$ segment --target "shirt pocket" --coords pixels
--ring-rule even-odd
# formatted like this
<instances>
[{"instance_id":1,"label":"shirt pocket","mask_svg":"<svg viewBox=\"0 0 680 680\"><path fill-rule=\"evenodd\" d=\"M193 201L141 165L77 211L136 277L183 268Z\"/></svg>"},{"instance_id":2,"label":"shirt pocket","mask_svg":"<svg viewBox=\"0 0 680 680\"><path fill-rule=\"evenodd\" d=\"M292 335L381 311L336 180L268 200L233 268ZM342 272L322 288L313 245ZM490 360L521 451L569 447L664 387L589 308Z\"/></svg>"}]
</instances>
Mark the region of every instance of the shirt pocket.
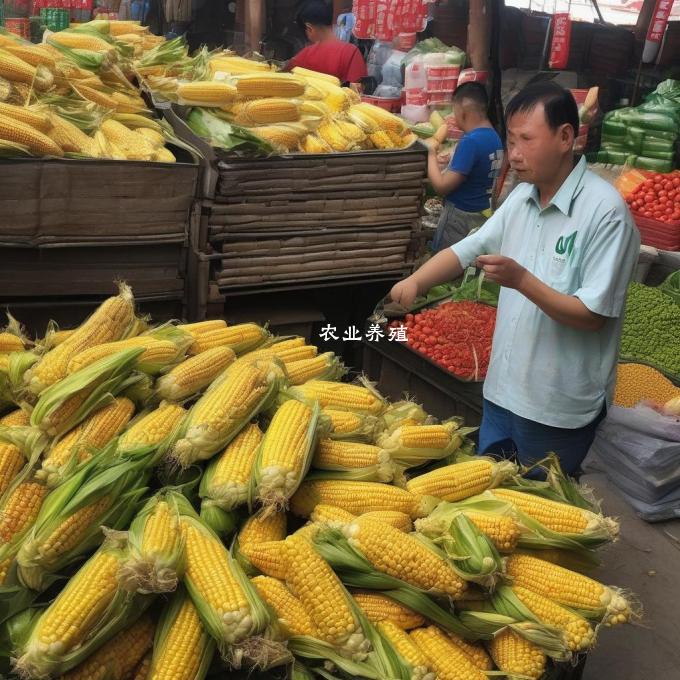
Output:
<instances>
[{"instance_id":1,"label":"shirt pocket","mask_svg":"<svg viewBox=\"0 0 680 680\"><path fill-rule=\"evenodd\" d=\"M548 266L547 279L548 286L561 293L570 295L576 292L578 288L578 273L575 264L575 259L561 257L553 253Z\"/></svg>"}]
</instances>

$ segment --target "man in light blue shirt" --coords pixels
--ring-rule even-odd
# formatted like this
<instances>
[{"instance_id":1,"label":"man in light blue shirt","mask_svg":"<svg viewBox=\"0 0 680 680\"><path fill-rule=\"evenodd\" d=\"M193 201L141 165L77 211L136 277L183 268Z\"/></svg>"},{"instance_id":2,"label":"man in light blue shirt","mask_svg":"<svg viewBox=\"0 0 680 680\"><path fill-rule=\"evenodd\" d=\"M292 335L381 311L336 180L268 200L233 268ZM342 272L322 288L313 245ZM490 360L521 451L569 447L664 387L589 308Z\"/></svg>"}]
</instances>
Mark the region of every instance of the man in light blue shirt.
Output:
<instances>
[{"instance_id":1,"label":"man in light blue shirt","mask_svg":"<svg viewBox=\"0 0 680 680\"><path fill-rule=\"evenodd\" d=\"M490 364L484 387L484 411L480 433L479 453L516 454L522 464L529 465L555 450L567 474L577 473L613 394L625 296L638 258L640 238L624 201L612 186L587 169L585 159L575 160L572 145L578 126L578 110L571 94L554 83L544 82L526 87L506 107L509 162L523 183L514 190L495 214L475 233L432 258L415 273L392 288L391 297L406 307L433 285L455 278L472 263L484 270L486 277L502 285Z\"/></svg>"}]
</instances>

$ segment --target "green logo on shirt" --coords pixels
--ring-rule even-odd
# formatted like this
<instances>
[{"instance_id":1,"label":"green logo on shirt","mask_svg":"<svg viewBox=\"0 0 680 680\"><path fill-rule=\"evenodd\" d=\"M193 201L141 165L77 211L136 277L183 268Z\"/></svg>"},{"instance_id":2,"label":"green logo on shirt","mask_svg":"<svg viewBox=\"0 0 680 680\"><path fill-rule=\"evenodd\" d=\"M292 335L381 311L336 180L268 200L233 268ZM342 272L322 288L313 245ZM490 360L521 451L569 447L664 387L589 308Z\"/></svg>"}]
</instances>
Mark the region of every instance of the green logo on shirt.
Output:
<instances>
[{"instance_id":1,"label":"green logo on shirt","mask_svg":"<svg viewBox=\"0 0 680 680\"><path fill-rule=\"evenodd\" d=\"M578 232L576 231L566 237L560 236L556 244L555 248L555 252L560 255L564 255L566 253L569 257L573 250L575 243L576 237Z\"/></svg>"}]
</instances>

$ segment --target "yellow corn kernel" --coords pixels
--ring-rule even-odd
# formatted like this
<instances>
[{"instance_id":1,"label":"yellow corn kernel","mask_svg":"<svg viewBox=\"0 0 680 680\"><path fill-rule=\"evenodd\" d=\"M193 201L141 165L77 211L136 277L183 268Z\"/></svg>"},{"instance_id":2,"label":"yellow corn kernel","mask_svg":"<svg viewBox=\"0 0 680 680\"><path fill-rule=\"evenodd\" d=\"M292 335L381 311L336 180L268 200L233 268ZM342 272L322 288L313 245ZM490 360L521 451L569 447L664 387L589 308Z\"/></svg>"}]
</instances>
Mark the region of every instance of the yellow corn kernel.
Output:
<instances>
[{"instance_id":1,"label":"yellow corn kernel","mask_svg":"<svg viewBox=\"0 0 680 680\"><path fill-rule=\"evenodd\" d=\"M322 469L331 470L361 468L385 464L389 464L390 460L389 453L377 446L349 441L343 441L328 439L320 439L313 461L313 466Z\"/></svg>"},{"instance_id":2,"label":"yellow corn kernel","mask_svg":"<svg viewBox=\"0 0 680 680\"><path fill-rule=\"evenodd\" d=\"M284 506L286 501L298 487L308 467L308 457L314 442L315 411L308 406L295 400L287 400L276 412L263 439L258 459L256 463L257 496L266 506Z\"/></svg>"},{"instance_id":3,"label":"yellow corn kernel","mask_svg":"<svg viewBox=\"0 0 680 680\"><path fill-rule=\"evenodd\" d=\"M420 614L379 592L363 591L352 592L354 599L370 622L375 623L383 621L389 622L403 630L408 630L425 625L425 618Z\"/></svg>"},{"instance_id":4,"label":"yellow corn kernel","mask_svg":"<svg viewBox=\"0 0 680 680\"><path fill-rule=\"evenodd\" d=\"M238 77L236 87L240 96L245 97L286 97L291 98L303 95L305 88L305 84L303 80L290 74L282 73L259 73L255 74L245 74Z\"/></svg>"},{"instance_id":5,"label":"yellow corn kernel","mask_svg":"<svg viewBox=\"0 0 680 680\"><path fill-rule=\"evenodd\" d=\"M32 127L39 131L44 133L48 132L50 125L49 117L45 114L27 107L4 103L0 102L0 115L6 116L14 119ZM4 346L6 340L14 338L14 345L18 340L19 348L11 349L0 349L2 352L15 351L23 351L23 344L19 337L11 333L0 333L0 348ZM5 336L11 336L9 339Z\"/></svg>"},{"instance_id":6,"label":"yellow corn kernel","mask_svg":"<svg viewBox=\"0 0 680 680\"><path fill-rule=\"evenodd\" d=\"M186 415L187 411L180 406L169 402L162 402L156 409L137 419L127 428L118 441L117 454L121 456L141 448L158 445L171 434L173 430Z\"/></svg>"},{"instance_id":7,"label":"yellow corn kernel","mask_svg":"<svg viewBox=\"0 0 680 680\"><path fill-rule=\"evenodd\" d=\"M419 476L415 477L408 481L406 488L413 493L431 495L449 502L460 501L483 492L487 489L498 484L509 475L516 471L516 466L506 461L496 463L488 459L480 458L478 459L445 466Z\"/></svg>"},{"instance_id":8,"label":"yellow corn kernel","mask_svg":"<svg viewBox=\"0 0 680 680\"><path fill-rule=\"evenodd\" d=\"M197 81L193 82L180 83L177 88L177 94L181 103L186 105L216 107L226 106L232 103L236 98L238 93L237 88L232 85L222 81Z\"/></svg>"},{"instance_id":9,"label":"yellow corn kernel","mask_svg":"<svg viewBox=\"0 0 680 680\"><path fill-rule=\"evenodd\" d=\"M147 615L143 615L140 619L119 633L71 671L61 676L60 680L122 680L132 672L153 644L154 626L151 618Z\"/></svg>"},{"instance_id":10,"label":"yellow corn kernel","mask_svg":"<svg viewBox=\"0 0 680 680\"><path fill-rule=\"evenodd\" d=\"M413 518L427 516L436 505L438 501L432 498L417 496L403 489L379 483L358 481L330 480L311 480L305 481L291 499L290 507L293 513L302 517L309 517L317 504L323 503L344 509L356 515L374 511L393 510L403 512Z\"/></svg>"},{"instance_id":11,"label":"yellow corn kernel","mask_svg":"<svg viewBox=\"0 0 680 680\"><path fill-rule=\"evenodd\" d=\"M434 626L412 630L409 635L427 659L430 667L436 672L438 680L486 680L486 674L473 663L464 651L457 646L443 631Z\"/></svg>"},{"instance_id":12,"label":"yellow corn kernel","mask_svg":"<svg viewBox=\"0 0 680 680\"><path fill-rule=\"evenodd\" d=\"M512 552L516 547L521 534L521 530L518 524L512 517L490 513L470 511L463 512L477 528L491 540L499 551L504 552Z\"/></svg>"},{"instance_id":13,"label":"yellow corn kernel","mask_svg":"<svg viewBox=\"0 0 680 680\"><path fill-rule=\"evenodd\" d=\"M484 648L481 643L474 643L467 640L456 634L447 631L446 634L451 642L461 649L470 659L474 665L484 671L488 671L493 669L493 662Z\"/></svg>"},{"instance_id":14,"label":"yellow corn kernel","mask_svg":"<svg viewBox=\"0 0 680 680\"><path fill-rule=\"evenodd\" d=\"M363 554L376 570L402 580L423 590L449 596L454 599L462 597L467 585L446 561L416 538L384 523L364 515L359 517L346 530L350 543Z\"/></svg>"},{"instance_id":15,"label":"yellow corn kernel","mask_svg":"<svg viewBox=\"0 0 680 680\"><path fill-rule=\"evenodd\" d=\"M286 573L286 582L292 593L298 598L316 626L319 638L339 648L345 653L352 655L363 652L367 646L360 626L353 613L348 595L338 578L326 561L322 559L309 542L300 536L293 535L284 540L284 552L287 566Z\"/></svg>"},{"instance_id":16,"label":"yellow corn kernel","mask_svg":"<svg viewBox=\"0 0 680 680\"><path fill-rule=\"evenodd\" d=\"M238 534L239 546L242 550L251 545L273 541L282 541L286 536L286 516L285 512L275 512L267 514L261 512L251 516L246 520Z\"/></svg>"},{"instance_id":17,"label":"yellow corn kernel","mask_svg":"<svg viewBox=\"0 0 680 680\"><path fill-rule=\"evenodd\" d=\"M405 533L410 533L413 529L413 523L410 517L404 512L389 510L383 510L364 513L363 516L389 524L393 527Z\"/></svg>"},{"instance_id":18,"label":"yellow corn kernel","mask_svg":"<svg viewBox=\"0 0 680 680\"><path fill-rule=\"evenodd\" d=\"M235 122L242 125L259 125L293 121L297 121L301 115L298 106L295 102L288 99L272 97L267 97L238 103L231 109L235 117Z\"/></svg>"},{"instance_id":19,"label":"yellow corn kernel","mask_svg":"<svg viewBox=\"0 0 680 680\"><path fill-rule=\"evenodd\" d=\"M494 637L489 644L489 649L494 662L498 668L510 677L518 676L528 678L532 680L540 680L544 675L546 663L546 655L535 645L507 627Z\"/></svg>"},{"instance_id":20,"label":"yellow corn kernel","mask_svg":"<svg viewBox=\"0 0 680 680\"><path fill-rule=\"evenodd\" d=\"M388 641L397 652L403 660L411 666L415 677L421 678L425 677L429 669L429 664L428 660L420 649L411 638L407 632L389 621L381 621L376 624L377 629Z\"/></svg>"},{"instance_id":21,"label":"yellow corn kernel","mask_svg":"<svg viewBox=\"0 0 680 680\"><path fill-rule=\"evenodd\" d=\"M615 405L626 408L633 407L641 401L651 401L658 404L663 404L673 398L680 396L680 388L677 387L661 373L652 367L643 364L631 363L620 363L617 368L617 374L614 401Z\"/></svg>"},{"instance_id":22,"label":"yellow corn kernel","mask_svg":"<svg viewBox=\"0 0 680 680\"><path fill-rule=\"evenodd\" d=\"M247 559L251 566L263 574L275 578L282 580L286 578L287 563L285 557L283 541L272 541L261 543L251 543L240 549L240 551Z\"/></svg>"},{"instance_id":23,"label":"yellow corn kernel","mask_svg":"<svg viewBox=\"0 0 680 680\"><path fill-rule=\"evenodd\" d=\"M178 401L196 394L206 387L226 369L236 358L235 352L226 346L212 348L186 360L176 366L166 374L160 377L156 384L156 391L161 398L173 401Z\"/></svg>"},{"instance_id":24,"label":"yellow corn kernel","mask_svg":"<svg viewBox=\"0 0 680 680\"><path fill-rule=\"evenodd\" d=\"M0 514L0 543L7 543L31 527L37 518L43 503L48 493L47 487L37 482L27 481L19 484L8 497Z\"/></svg>"},{"instance_id":25,"label":"yellow corn kernel","mask_svg":"<svg viewBox=\"0 0 680 680\"><path fill-rule=\"evenodd\" d=\"M134 320L134 302L131 289L122 284L120 294L110 298L100 305L96 311L62 343L45 354L37 364L26 372L25 378L32 393L37 395L44 389L66 376L69 361L80 352L96 345L121 339Z\"/></svg>"},{"instance_id":26,"label":"yellow corn kernel","mask_svg":"<svg viewBox=\"0 0 680 680\"><path fill-rule=\"evenodd\" d=\"M207 320L199 322L178 325L179 329L184 331L195 337L205 332L221 329L227 327L227 322L223 319L215 319L211 320Z\"/></svg>"},{"instance_id":27,"label":"yellow corn kernel","mask_svg":"<svg viewBox=\"0 0 680 680\"><path fill-rule=\"evenodd\" d=\"M261 327L251 322L217 329L204 331L197 334L193 334L194 342L186 352L190 355L197 355L215 347L227 346L238 354L254 349L266 339L268 333Z\"/></svg>"},{"instance_id":28,"label":"yellow corn kernel","mask_svg":"<svg viewBox=\"0 0 680 680\"><path fill-rule=\"evenodd\" d=\"M289 635L305 635L314 637L316 633L316 628L311 618L300 601L290 591L282 581L268 576L258 576L250 579L264 602L269 605L276 615L281 625L285 628Z\"/></svg>"},{"instance_id":29,"label":"yellow corn kernel","mask_svg":"<svg viewBox=\"0 0 680 680\"><path fill-rule=\"evenodd\" d=\"M525 588L515 585L513 590L518 599L522 602L541 623L558 627L565 633L569 649L574 652L584 651L593 645L595 638L594 632L587 620L546 597L537 594Z\"/></svg>"},{"instance_id":30,"label":"yellow corn kernel","mask_svg":"<svg viewBox=\"0 0 680 680\"><path fill-rule=\"evenodd\" d=\"M63 150L49 137L28 124L6 115L0 115L0 140L3 140L20 144L26 146L33 155L42 156L54 156L59 157L63 156ZM2 71L0 67L0 75L2 75Z\"/></svg>"},{"instance_id":31,"label":"yellow corn kernel","mask_svg":"<svg viewBox=\"0 0 680 680\"><path fill-rule=\"evenodd\" d=\"M385 406L384 400L375 392L363 386L337 382L317 380L311 380L300 386L292 388L291 392L305 400L318 400L321 407L369 414L377 416L382 412Z\"/></svg>"}]
</instances>

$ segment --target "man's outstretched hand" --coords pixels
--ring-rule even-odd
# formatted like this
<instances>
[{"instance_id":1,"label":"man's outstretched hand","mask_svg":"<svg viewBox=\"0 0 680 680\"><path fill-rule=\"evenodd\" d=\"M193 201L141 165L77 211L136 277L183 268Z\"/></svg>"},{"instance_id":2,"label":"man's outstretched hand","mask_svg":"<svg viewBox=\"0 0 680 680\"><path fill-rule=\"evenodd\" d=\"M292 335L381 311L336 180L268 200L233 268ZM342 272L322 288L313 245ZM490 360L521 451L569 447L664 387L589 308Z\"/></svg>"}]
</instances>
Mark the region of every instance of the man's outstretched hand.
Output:
<instances>
[{"instance_id":1,"label":"man's outstretched hand","mask_svg":"<svg viewBox=\"0 0 680 680\"><path fill-rule=\"evenodd\" d=\"M513 259L500 255L481 255L476 260L476 266L484 271L485 277L491 281L498 283L502 286L519 290L525 279L527 274L527 270Z\"/></svg>"},{"instance_id":2,"label":"man's outstretched hand","mask_svg":"<svg viewBox=\"0 0 680 680\"><path fill-rule=\"evenodd\" d=\"M390 296L393 302L397 303L406 309L410 309L418 295L418 283L410 276L394 285L390 292Z\"/></svg>"}]
</instances>

